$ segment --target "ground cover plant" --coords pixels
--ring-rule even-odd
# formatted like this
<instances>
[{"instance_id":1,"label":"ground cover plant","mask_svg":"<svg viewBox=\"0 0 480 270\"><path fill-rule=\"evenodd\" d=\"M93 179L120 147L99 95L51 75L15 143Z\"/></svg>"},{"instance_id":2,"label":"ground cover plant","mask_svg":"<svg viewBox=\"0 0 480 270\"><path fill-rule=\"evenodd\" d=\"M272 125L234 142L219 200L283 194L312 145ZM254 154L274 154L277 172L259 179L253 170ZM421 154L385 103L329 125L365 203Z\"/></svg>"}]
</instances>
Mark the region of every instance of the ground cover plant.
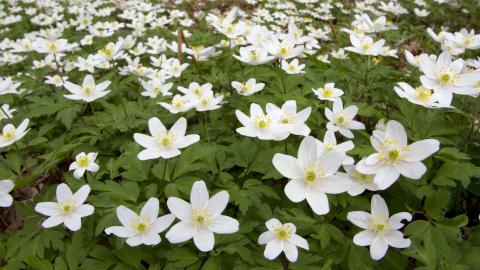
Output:
<instances>
[{"instance_id":1,"label":"ground cover plant","mask_svg":"<svg viewBox=\"0 0 480 270\"><path fill-rule=\"evenodd\" d=\"M480 165L480 33L480 3L475 0L327 1L311 0L182 1L114 0L7 0L0 3L0 243L1 269L303 269L477 269L480 264Z\"/></svg>"}]
</instances>

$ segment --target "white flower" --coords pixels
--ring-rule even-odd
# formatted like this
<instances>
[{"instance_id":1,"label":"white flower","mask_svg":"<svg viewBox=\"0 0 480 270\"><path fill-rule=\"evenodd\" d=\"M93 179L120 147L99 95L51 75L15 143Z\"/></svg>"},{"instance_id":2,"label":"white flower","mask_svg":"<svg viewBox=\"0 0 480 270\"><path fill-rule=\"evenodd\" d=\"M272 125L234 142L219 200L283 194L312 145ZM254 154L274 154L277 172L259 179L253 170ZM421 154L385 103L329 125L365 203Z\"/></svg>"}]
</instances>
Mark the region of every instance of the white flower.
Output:
<instances>
[{"instance_id":1,"label":"white flower","mask_svg":"<svg viewBox=\"0 0 480 270\"><path fill-rule=\"evenodd\" d=\"M7 124L3 127L3 131L0 135L0 148L8 146L14 143L24 137L25 135L29 130L27 127L29 123L29 119L24 119L21 123L16 129L15 126L11 124Z\"/></svg>"},{"instance_id":2,"label":"white flower","mask_svg":"<svg viewBox=\"0 0 480 270\"><path fill-rule=\"evenodd\" d=\"M439 55L438 59L435 62L426 55L419 56L420 70L425 74L420 77L421 82L426 88L434 90L436 95L446 104L450 105L453 97L453 93L463 95L478 95L479 91L475 84L476 84L480 77L480 72L462 73L465 65L463 59L458 59L453 62L451 56L446 50Z\"/></svg>"},{"instance_id":3,"label":"white flower","mask_svg":"<svg viewBox=\"0 0 480 270\"><path fill-rule=\"evenodd\" d=\"M159 104L166 109L171 113L175 114L181 112L185 112L193 108L199 102L191 99L191 96L182 96L178 94L173 97L171 104L169 104L165 102L161 102L157 103Z\"/></svg>"},{"instance_id":4,"label":"white flower","mask_svg":"<svg viewBox=\"0 0 480 270\"><path fill-rule=\"evenodd\" d=\"M195 107L197 111L208 111L217 109L221 107L219 104L220 104L223 99L223 95L214 96L213 92L211 92L201 97Z\"/></svg>"},{"instance_id":5,"label":"white flower","mask_svg":"<svg viewBox=\"0 0 480 270\"><path fill-rule=\"evenodd\" d=\"M378 186L374 183L373 178L374 180L374 174L362 174L356 170L354 165L343 165L344 170L348 173L344 176L351 180L350 186L347 192L350 196L356 196L362 194L366 190L375 191L379 190ZM344 173L338 173L343 174Z\"/></svg>"},{"instance_id":6,"label":"white flower","mask_svg":"<svg viewBox=\"0 0 480 270\"><path fill-rule=\"evenodd\" d=\"M1 104L0 116L0 120L4 119L8 119L13 117L13 112L17 111L14 108L10 109L10 105L8 104L3 104L2 106Z\"/></svg>"},{"instance_id":7,"label":"white flower","mask_svg":"<svg viewBox=\"0 0 480 270\"><path fill-rule=\"evenodd\" d=\"M302 237L296 234L296 227L293 223L288 223L282 224L278 219L272 218L265 223L268 230L260 235L258 241L259 245L266 245L264 253L265 258L272 260L279 256L282 251L284 252L288 260L292 262L296 262L298 255L298 251L297 246L304 249L308 250L309 248L308 242Z\"/></svg>"},{"instance_id":8,"label":"white flower","mask_svg":"<svg viewBox=\"0 0 480 270\"><path fill-rule=\"evenodd\" d=\"M296 57L302 53L305 47L302 45L297 46L297 38L292 34L288 34L283 36L283 40L279 41L275 35L270 35L267 41L264 45L264 47L269 53L277 58L284 59L288 59Z\"/></svg>"},{"instance_id":9,"label":"white flower","mask_svg":"<svg viewBox=\"0 0 480 270\"><path fill-rule=\"evenodd\" d=\"M333 83L326 83L323 88L321 87L317 89L312 89L315 95L321 100L326 100L333 101L338 98L341 97L344 93L341 89L335 88L335 84Z\"/></svg>"},{"instance_id":10,"label":"white flower","mask_svg":"<svg viewBox=\"0 0 480 270\"><path fill-rule=\"evenodd\" d=\"M370 246L370 255L372 259L379 260L385 256L389 246L397 248L408 248L411 244L411 240L403 238L403 234L399 230L405 225L400 221L404 220L411 221L412 217L410 213L402 212L389 216L389 211L384 199L379 195L376 194L372 196L371 203L371 213L360 211L348 212L347 219L351 222L364 230L354 236L353 241L357 246Z\"/></svg>"},{"instance_id":11,"label":"white flower","mask_svg":"<svg viewBox=\"0 0 480 270\"><path fill-rule=\"evenodd\" d=\"M385 40L382 39L374 43L372 38L368 36L364 36L360 37L353 34L350 34L350 40L353 46L354 47L346 47L345 50L351 51L357 53L361 55L370 55L375 56L383 54L385 50L385 47L383 47Z\"/></svg>"},{"instance_id":12,"label":"white flower","mask_svg":"<svg viewBox=\"0 0 480 270\"><path fill-rule=\"evenodd\" d=\"M178 59L172 59L163 63L162 64L162 70L163 68L166 72L168 74L176 78L180 77L182 73L189 65L188 63L183 63L182 65Z\"/></svg>"},{"instance_id":13,"label":"white flower","mask_svg":"<svg viewBox=\"0 0 480 270\"><path fill-rule=\"evenodd\" d=\"M363 123L353 120L356 115L358 111L358 107L354 105L349 106L344 109L342 99L338 98L334 100L332 110L325 108L325 115L329 122L326 124L327 129L336 132L338 131L339 133L348 138L354 138L354 134L350 130L357 130L366 129Z\"/></svg>"},{"instance_id":14,"label":"white flower","mask_svg":"<svg viewBox=\"0 0 480 270\"><path fill-rule=\"evenodd\" d=\"M208 95L213 94L213 91L211 90L213 86L211 83L206 83L202 85L201 85L196 82L191 82L187 88L180 86L177 87L178 90L184 94L186 99L190 100L194 103L195 103L199 102L201 98Z\"/></svg>"},{"instance_id":15,"label":"white flower","mask_svg":"<svg viewBox=\"0 0 480 270\"><path fill-rule=\"evenodd\" d=\"M66 76L62 76L62 77L58 75L53 75L55 76L45 76L46 80L45 81L46 84L50 84L56 86L54 87L59 87L63 86L64 82L68 80L68 77Z\"/></svg>"},{"instance_id":16,"label":"white flower","mask_svg":"<svg viewBox=\"0 0 480 270\"><path fill-rule=\"evenodd\" d=\"M369 156L365 159L359 162L356 167L357 171L366 174L375 174L374 181L382 191L392 185L401 175L411 179L417 179L421 178L427 169L421 161L438 151L440 144L438 140L432 139L428 139L415 142L411 144L407 144L408 140L404 127L398 122L394 120L391 120L386 123L385 131L375 130L370 138L372 146L378 152Z\"/></svg>"},{"instance_id":17,"label":"white flower","mask_svg":"<svg viewBox=\"0 0 480 270\"><path fill-rule=\"evenodd\" d=\"M236 109L236 115L243 127L237 128L236 131L240 134L244 136L251 137L257 137L262 140L275 140L279 141L284 139L288 137L290 133L287 125L280 123L281 115L280 111L274 111L270 113L264 114L263 110L258 104L252 103L250 106L250 118L242 112Z\"/></svg>"},{"instance_id":18,"label":"white flower","mask_svg":"<svg viewBox=\"0 0 480 270\"><path fill-rule=\"evenodd\" d=\"M13 181L8 179L6 180L1 180L0 183L0 207L9 207L12 205L13 199L11 195L9 194L13 189L15 185Z\"/></svg>"},{"instance_id":19,"label":"white flower","mask_svg":"<svg viewBox=\"0 0 480 270\"><path fill-rule=\"evenodd\" d=\"M233 56L240 61L246 63L250 65L258 65L263 64L270 61L274 59L276 57L270 56L268 55L267 51L261 48L253 46L248 46L250 47L240 47L239 52L240 56L234 55Z\"/></svg>"},{"instance_id":20,"label":"white flower","mask_svg":"<svg viewBox=\"0 0 480 270\"><path fill-rule=\"evenodd\" d=\"M161 242L160 233L167 229L173 222L175 218L173 214L169 214L159 217L159 202L158 198L150 197L143 207L139 215L125 206L121 205L117 207L116 211L118 219L123 226L112 226L105 229L105 233L109 235L113 234L121 238L127 238L126 243L130 246L134 247L142 244L149 245L155 245Z\"/></svg>"},{"instance_id":21,"label":"white flower","mask_svg":"<svg viewBox=\"0 0 480 270\"><path fill-rule=\"evenodd\" d=\"M77 154L75 160L77 161L72 162L69 167L69 171L74 170L74 178L79 179L84 175L85 171L96 172L99 170L99 165L95 163L96 157L97 157L97 153L91 153L85 154L84 152L80 152L82 153Z\"/></svg>"},{"instance_id":22,"label":"white flower","mask_svg":"<svg viewBox=\"0 0 480 270\"><path fill-rule=\"evenodd\" d=\"M138 154L138 158L141 160L155 159L160 157L166 159L172 158L181 154L179 149L187 147L192 144L198 142L200 138L199 135L185 135L187 124L186 118L180 117L173 125L169 131L166 128L158 118L154 117L149 119L148 126L151 136L143 134L137 133L134 134L134 138L137 143L146 149L142 151Z\"/></svg>"},{"instance_id":23,"label":"white flower","mask_svg":"<svg viewBox=\"0 0 480 270\"><path fill-rule=\"evenodd\" d=\"M329 131L327 130L324 136L323 142L317 139L316 138L318 156L320 156L328 152L335 151L341 154L345 157L342 164L347 165L354 163L354 159L346 154L346 153L354 148L354 145L352 141L347 141L337 144L337 140L333 131Z\"/></svg>"},{"instance_id":24,"label":"white flower","mask_svg":"<svg viewBox=\"0 0 480 270\"><path fill-rule=\"evenodd\" d=\"M68 51L76 47L76 44L68 44L68 40L64 39L51 40L47 40L42 38L37 38L32 44L32 46L37 52L47 54L53 54Z\"/></svg>"},{"instance_id":25,"label":"white flower","mask_svg":"<svg viewBox=\"0 0 480 270\"><path fill-rule=\"evenodd\" d=\"M35 207L35 211L47 216L49 216L42 224L43 228L48 228L56 226L62 223L71 231L78 231L81 227L81 218L92 215L94 211L94 206L87 204L83 204L89 195L90 189L90 185L84 185L73 194L69 187L63 183L57 186L56 193L56 202L39 202Z\"/></svg>"},{"instance_id":26,"label":"white flower","mask_svg":"<svg viewBox=\"0 0 480 270\"><path fill-rule=\"evenodd\" d=\"M399 82L394 88L395 91L400 97L405 98L411 103L423 106L427 108L434 108L451 107L449 103L447 103L452 101L450 100L445 99L441 100L439 99L445 96L439 96L434 93L434 91L423 86L423 85L416 88L415 89L408 84L403 82Z\"/></svg>"},{"instance_id":27,"label":"white flower","mask_svg":"<svg viewBox=\"0 0 480 270\"><path fill-rule=\"evenodd\" d=\"M187 241L193 238L194 243L198 249L204 252L212 250L214 246L214 233L221 234L229 234L237 232L239 228L239 222L232 218L221 214L225 209L228 203L229 195L227 191L220 191L210 198L208 192L206 185L204 181L196 181L192 186L190 198L190 204L181 199L174 197L168 198L167 205L170 211L177 218L181 220L176 224L167 232L166 237L171 243L179 243Z\"/></svg>"},{"instance_id":28,"label":"white flower","mask_svg":"<svg viewBox=\"0 0 480 270\"><path fill-rule=\"evenodd\" d=\"M143 80L142 79L141 84L145 91L141 92L141 96L146 96L151 98L155 98L159 95L157 94L161 94L164 96L168 96L173 94L169 92L173 85L173 83L166 83L161 79L155 78L147 82Z\"/></svg>"},{"instance_id":29,"label":"white flower","mask_svg":"<svg viewBox=\"0 0 480 270\"><path fill-rule=\"evenodd\" d=\"M308 136L303 139L298 150L298 158L283 154L278 153L274 155L272 162L274 166L282 175L290 180L285 187L285 194L292 202L300 202L306 199L313 211L318 215L322 215L329 212L329 206L327 194L336 194L344 192L349 188L349 180L336 174L343 161L345 156L335 151L329 152L319 156L317 150L317 145L314 137Z\"/></svg>"},{"instance_id":30,"label":"white flower","mask_svg":"<svg viewBox=\"0 0 480 270\"><path fill-rule=\"evenodd\" d=\"M106 46L99 50L96 56L99 61L101 62L105 62L114 61L122 57L123 57L123 48L124 42L120 41L116 43L110 42L106 45Z\"/></svg>"},{"instance_id":31,"label":"white flower","mask_svg":"<svg viewBox=\"0 0 480 270\"><path fill-rule=\"evenodd\" d=\"M295 100L289 100L284 103L281 108L277 107L275 104L269 103L266 106L267 114L277 115L278 114L281 116L279 120L279 124L284 124L290 127L290 133L296 135L306 136L310 134L310 129L305 123L311 113L311 107L308 107L301 111L297 112L297 106Z\"/></svg>"},{"instance_id":32,"label":"white flower","mask_svg":"<svg viewBox=\"0 0 480 270\"><path fill-rule=\"evenodd\" d=\"M281 64L281 68L288 74L295 74L306 73L303 69L305 66L305 64L303 64L299 65L299 63L298 59L294 58L289 64L286 60L282 60Z\"/></svg>"},{"instance_id":33,"label":"white flower","mask_svg":"<svg viewBox=\"0 0 480 270\"><path fill-rule=\"evenodd\" d=\"M248 96L260 91L265 87L265 83L257 83L255 78L250 78L246 83L242 83L235 81L231 82L232 87L236 90L237 90L237 93L244 96Z\"/></svg>"},{"instance_id":34,"label":"white flower","mask_svg":"<svg viewBox=\"0 0 480 270\"><path fill-rule=\"evenodd\" d=\"M84 78L82 86L77 85L70 82L65 82L64 86L71 94L63 95L67 98L73 100L82 100L87 102L91 102L100 98L108 94L111 90L105 91L106 88L110 85L111 81L104 81L96 86L94 79L92 75L88 75Z\"/></svg>"}]
</instances>

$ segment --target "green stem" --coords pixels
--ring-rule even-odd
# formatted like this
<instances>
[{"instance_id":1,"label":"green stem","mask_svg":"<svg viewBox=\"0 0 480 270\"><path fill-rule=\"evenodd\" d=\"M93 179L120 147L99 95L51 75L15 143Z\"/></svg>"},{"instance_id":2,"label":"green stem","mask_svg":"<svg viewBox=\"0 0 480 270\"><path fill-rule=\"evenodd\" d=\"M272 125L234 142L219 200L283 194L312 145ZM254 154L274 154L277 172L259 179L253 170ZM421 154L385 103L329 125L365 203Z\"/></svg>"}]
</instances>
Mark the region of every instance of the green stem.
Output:
<instances>
[{"instance_id":1,"label":"green stem","mask_svg":"<svg viewBox=\"0 0 480 270\"><path fill-rule=\"evenodd\" d=\"M283 93L286 94L287 92L286 85L285 87L284 73L282 69L280 67L279 71L280 69L280 75L283 91Z\"/></svg>"},{"instance_id":2,"label":"green stem","mask_svg":"<svg viewBox=\"0 0 480 270\"><path fill-rule=\"evenodd\" d=\"M208 118L207 113L206 111L204 115L203 113L203 117L204 121L202 121L203 123L204 132L205 132L207 139L210 145L211 143L211 142L208 129Z\"/></svg>"},{"instance_id":3,"label":"green stem","mask_svg":"<svg viewBox=\"0 0 480 270\"><path fill-rule=\"evenodd\" d=\"M473 117L471 127L465 143L464 150L464 152L467 152L468 148L472 138L475 137L472 135L476 134L477 131L478 133L478 129L474 132L478 114L480 109L480 95L478 98L477 96L477 101L474 114L473 113Z\"/></svg>"},{"instance_id":4,"label":"green stem","mask_svg":"<svg viewBox=\"0 0 480 270\"><path fill-rule=\"evenodd\" d=\"M165 180L166 169L167 167L167 159L164 159L164 167L162 175L162 179L160 180Z\"/></svg>"}]
</instances>

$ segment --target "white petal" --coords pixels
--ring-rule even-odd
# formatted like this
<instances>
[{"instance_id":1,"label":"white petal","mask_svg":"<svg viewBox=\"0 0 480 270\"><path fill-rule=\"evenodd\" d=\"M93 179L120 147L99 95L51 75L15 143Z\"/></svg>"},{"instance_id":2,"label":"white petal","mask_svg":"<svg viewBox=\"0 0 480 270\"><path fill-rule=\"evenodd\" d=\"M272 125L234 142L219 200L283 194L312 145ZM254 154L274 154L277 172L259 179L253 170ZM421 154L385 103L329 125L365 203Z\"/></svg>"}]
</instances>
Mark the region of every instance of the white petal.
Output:
<instances>
[{"instance_id":1,"label":"white petal","mask_svg":"<svg viewBox=\"0 0 480 270\"><path fill-rule=\"evenodd\" d=\"M89 185L84 185L74 193L73 196L76 202L75 205L78 206L84 203L87 198L89 194L91 189Z\"/></svg>"},{"instance_id":2,"label":"white petal","mask_svg":"<svg viewBox=\"0 0 480 270\"><path fill-rule=\"evenodd\" d=\"M303 201L307 197L305 197L307 186L302 180L290 180L286 185L284 189L286 196L293 202L299 202Z\"/></svg>"},{"instance_id":3,"label":"white petal","mask_svg":"<svg viewBox=\"0 0 480 270\"><path fill-rule=\"evenodd\" d=\"M283 249L285 254L287 258L290 262L294 262L297 260L298 256L298 250L296 246L291 243L287 241L284 241L283 245Z\"/></svg>"},{"instance_id":4,"label":"white petal","mask_svg":"<svg viewBox=\"0 0 480 270\"><path fill-rule=\"evenodd\" d=\"M308 203L316 215L323 215L329 212L329 207L328 198L326 194L315 189L311 189L306 194L306 199Z\"/></svg>"},{"instance_id":5,"label":"white petal","mask_svg":"<svg viewBox=\"0 0 480 270\"><path fill-rule=\"evenodd\" d=\"M122 205L121 205L116 208L117 219L118 218L122 225L126 226L126 227L130 226L132 220L136 218L138 215L134 212L128 208Z\"/></svg>"},{"instance_id":6,"label":"white petal","mask_svg":"<svg viewBox=\"0 0 480 270\"><path fill-rule=\"evenodd\" d=\"M176 217L172 214L168 214L158 218L151 224L149 229L151 233L157 233L157 234L162 232L172 224L175 218Z\"/></svg>"},{"instance_id":7,"label":"white petal","mask_svg":"<svg viewBox=\"0 0 480 270\"><path fill-rule=\"evenodd\" d=\"M57 203L51 202L39 202L35 207L35 211L44 215L51 216L55 216L60 214L60 213L57 207Z\"/></svg>"},{"instance_id":8,"label":"white petal","mask_svg":"<svg viewBox=\"0 0 480 270\"><path fill-rule=\"evenodd\" d=\"M432 139L425 139L427 140L423 140L415 142L409 145L409 149L408 156L405 160L411 162L421 161L428 157L439 150L440 144L438 140Z\"/></svg>"},{"instance_id":9,"label":"white petal","mask_svg":"<svg viewBox=\"0 0 480 270\"><path fill-rule=\"evenodd\" d=\"M411 243L410 239L403 238L403 234L401 232L394 230L395 231L391 231L383 235L384 240L391 246L397 248L405 248L409 247Z\"/></svg>"},{"instance_id":10,"label":"white petal","mask_svg":"<svg viewBox=\"0 0 480 270\"><path fill-rule=\"evenodd\" d=\"M297 179L302 177L302 173L300 168L299 168L297 159L291 156L283 154L278 153L274 155L272 162L275 168L285 177L289 179Z\"/></svg>"},{"instance_id":11,"label":"white petal","mask_svg":"<svg viewBox=\"0 0 480 270\"><path fill-rule=\"evenodd\" d=\"M217 216L217 217L210 221L208 228L215 233L224 234L229 234L237 232L239 229L239 225L238 221L230 217L222 215Z\"/></svg>"},{"instance_id":12,"label":"white petal","mask_svg":"<svg viewBox=\"0 0 480 270\"><path fill-rule=\"evenodd\" d=\"M369 213L362 211L351 211L353 212L348 212L347 217L347 219L355 225L361 228L368 230L370 227L370 219L371 215Z\"/></svg>"},{"instance_id":13,"label":"white petal","mask_svg":"<svg viewBox=\"0 0 480 270\"><path fill-rule=\"evenodd\" d=\"M391 166L385 166L379 168L374 178L374 181L378 186L381 190L383 190L389 187L398 179L400 175L396 168Z\"/></svg>"},{"instance_id":14,"label":"white petal","mask_svg":"<svg viewBox=\"0 0 480 270\"><path fill-rule=\"evenodd\" d=\"M118 237L122 238L126 238L134 236L136 233L126 227L122 226L112 226L105 229L105 233L109 235L112 234L113 234Z\"/></svg>"},{"instance_id":15,"label":"white petal","mask_svg":"<svg viewBox=\"0 0 480 270\"><path fill-rule=\"evenodd\" d=\"M277 239L273 239L267 243L264 253L265 258L272 260L279 256L282 251L282 243Z\"/></svg>"},{"instance_id":16,"label":"white petal","mask_svg":"<svg viewBox=\"0 0 480 270\"><path fill-rule=\"evenodd\" d=\"M408 138L404 128L400 122L393 120L391 120L387 122L387 123L385 131L394 139L395 139L396 143L400 145L401 146L407 145L407 142Z\"/></svg>"},{"instance_id":17,"label":"white petal","mask_svg":"<svg viewBox=\"0 0 480 270\"><path fill-rule=\"evenodd\" d=\"M151 118L150 118L148 122L148 127L151 135L155 135L162 132L166 132L166 129L162 122L157 118L155 117Z\"/></svg>"},{"instance_id":18,"label":"white petal","mask_svg":"<svg viewBox=\"0 0 480 270\"><path fill-rule=\"evenodd\" d=\"M148 199L148 200L145 204L141 210L140 215L143 216L147 216L154 220L158 217L159 211L159 201L157 198L153 197L152 197Z\"/></svg>"},{"instance_id":19,"label":"white petal","mask_svg":"<svg viewBox=\"0 0 480 270\"><path fill-rule=\"evenodd\" d=\"M181 199L174 197L169 197L167 201L167 206L170 212L176 217L181 220L190 220L192 216L192 208L190 204Z\"/></svg>"},{"instance_id":20,"label":"white petal","mask_svg":"<svg viewBox=\"0 0 480 270\"><path fill-rule=\"evenodd\" d=\"M385 201L380 195L376 194L372 196L371 203L371 212L372 216L379 217L384 217L388 218L389 216L389 211L387 205Z\"/></svg>"},{"instance_id":21,"label":"white petal","mask_svg":"<svg viewBox=\"0 0 480 270\"><path fill-rule=\"evenodd\" d=\"M275 236L272 232L268 231L267 231L265 232L264 232L260 235L258 240L258 244L263 245L267 243L275 238Z\"/></svg>"},{"instance_id":22,"label":"white petal","mask_svg":"<svg viewBox=\"0 0 480 270\"><path fill-rule=\"evenodd\" d=\"M184 136L186 131L187 123L186 119L183 117L182 117L178 119L171 128L169 132L171 132L177 136L182 137Z\"/></svg>"},{"instance_id":23,"label":"white petal","mask_svg":"<svg viewBox=\"0 0 480 270\"><path fill-rule=\"evenodd\" d=\"M143 239L141 234L138 234L131 237L127 238L126 242L129 246L134 247L142 244L143 243Z\"/></svg>"},{"instance_id":24,"label":"white petal","mask_svg":"<svg viewBox=\"0 0 480 270\"><path fill-rule=\"evenodd\" d=\"M203 208L207 203L209 199L209 196L208 191L206 185L204 181L195 181L193 185L191 191L190 197L190 201L192 208Z\"/></svg>"},{"instance_id":25,"label":"white petal","mask_svg":"<svg viewBox=\"0 0 480 270\"><path fill-rule=\"evenodd\" d=\"M296 246L300 247L307 250L309 249L309 246L307 240L300 236L296 234L293 234L289 240L289 242Z\"/></svg>"},{"instance_id":26,"label":"white petal","mask_svg":"<svg viewBox=\"0 0 480 270\"><path fill-rule=\"evenodd\" d=\"M64 218L62 216L58 215L59 216L52 216L46 219L42 224L43 227L46 228L50 228L58 225L64 222Z\"/></svg>"},{"instance_id":27,"label":"white petal","mask_svg":"<svg viewBox=\"0 0 480 270\"><path fill-rule=\"evenodd\" d=\"M365 230L359 233L354 236L353 241L356 245L361 246L370 246L373 241L375 237L375 234L372 232L368 230Z\"/></svg>"},{"instance_id":28,"label":"white petal","mask_svg":"<svg viewBox=\"0 0 480 270\"><path fill-rule=\"evenodd\" d=\"M73 196L73 195L70 189L66 184L62 183L58 185L56 191L56 197L57 201L62 201L67 199L71 199Z\"/></svg>"},{"instance_id":29,"label":"white petal","mask_svg":"<svg viewBox=\"0 0 480 270\"><path fill-rule=\"evenodd\" d=\"M198 228L193 238L194 242L197 247L200 251L206 252L212 250L214 246L214 234L210 230L202 228L200 228L199 230Z\"/></svg>"},{"instance_id":30,"label":"white petal","mask_svg":"<svg viewBox=\"0 0 480 270\"><path fill-rule=\"evenodd\" d=\"M379 260L384 257L388 249L388 245L386 241L380 236L376 236L378 237L375 237L370 246L370 255L373 260Z\"/></svg>"},{"instance_id":31,"label":"white petal","mask_svg":"<svg viewBox=\"0 0 480 270\"><path fill-rule=\"evenodd\" d=\"M229 199L229 195L227 191L221 191L212 196L208 202L207 207L208 208L212 215L220 215L225 209L228 203Z\"/></svg>"},{"instance_id":32,"label":"white petal","mask_svg":"<svg viewBox=\"0 0 480 270\"><path fill-rule=\"evenodd\" d=\"M81 205L76 208L75 207L74 214L77 215L79 217L85 217L93 214L94 212L94 208L93 206L88 204L83 204L85 205Z\"/></svg>"},{"instance_id":33,"label":"white petal","mask_svg":"<svg viewBox=\"0 0 480 270\"><path fill-rule=\"evenodd\" d=\"M427 170L426 166L421 162L405 162L401 161L397 163L397 168L400 174L408 178L414 179L418 179L422 177Z\"/></svg>"},{"instance_id":34,"label":"white petal","mask_svg":"<svg viewBox=\"0 0 480 270\"><path fill-rule=\"evenodd\" d=\"M81 227L81 219L75 215L70 215L66 217L65 216L64 223L65 225L69 230L74 231L78 231Z\"/></svg>"},{"instance_id":35,"label":"white petal","mask_svg":"<svg viewBox=\"0 0 480 270\"><path fill-rule=\"evenodd\" d=\"M169 231L167 232L166 237L169 241L170 243L174 244L184 242L189 240L192 239L195 228L194 227L191 223L180 221L180 222L171 227Z\"/></svg>"},{"instance_id":36,"label":"white petal","mask_svg":"<svg viewBox=\"0 0 480 270\"><path fill-rule=\"evenodd\" d=\"M411 221L412 217L413 216L409 213L405 212L399 212L401 213L397 213L391 216L388 222L391 229L396 230L397 230L403 227L405 225L400 221L404 220Z\"/></svg>"}]
</instances>

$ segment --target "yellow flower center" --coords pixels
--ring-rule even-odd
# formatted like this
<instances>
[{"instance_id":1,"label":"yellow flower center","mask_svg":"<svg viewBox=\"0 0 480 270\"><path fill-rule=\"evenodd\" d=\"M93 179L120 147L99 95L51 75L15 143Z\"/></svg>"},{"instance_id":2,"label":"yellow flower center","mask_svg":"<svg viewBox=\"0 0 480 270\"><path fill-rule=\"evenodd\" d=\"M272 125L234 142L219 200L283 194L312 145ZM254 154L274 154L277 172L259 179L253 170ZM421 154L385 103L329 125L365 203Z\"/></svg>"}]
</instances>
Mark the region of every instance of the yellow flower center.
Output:
<instances>
[{"instance_id":1,"label":"yellow flower center","mask_svg":"<svg viewBox=\"0 0 480 270\"><path fill-rule=\"evenodd\" d=\"M88 166L89 162L88 156L87 155L83 155L77 159L77 164L82 167L84 167Z\"/></svg>"},{"instance_id":2,"label":"yellow flower center","mask_svg":"<svg viewBox=\"0 0 480 270\"><path fill-rule=\"evenodd\" d=\"M145 224L141 223L139 224L138 224L136 228L137 230L137 231L141 232L145 232L147 228L147 226Z\"/></svg>"},{"instance_id":3,"label":"yellow flower center","mask_svg":"<svg viewBox=\"0 0 480 270\"><path fill-rule=\"evenodd\" d=\"M84 90L85 90L85 94L89 95L90 94L91 94L93 89L90 87L85 87Z\"/></svg>"},{"instance_id":4,"label":"yellow flower center","mask_svg":"<svg viewBox=\"0 0 480 270\"><path fill-rule=\"evenodd\" d=\"M15 138L16 132L15 128L13 127L9 127L7 131L0 136L1 138L9 140L10 139L11 139Z\"/></svg>"},{"instance_id":5,"label":"yellow flower center","mask_svg":"<svg viewBox=\"0 0 480 270\"><path fill-rule=\"evenodd\" d=\"M293 234L292 229L288 226L281 226L283 227L274 229L274 233L276 238L280 240L285 240L289 239L292 235Z\"/></svg>"},{"instance_id":6,"label":"yellow flower center","mask_svg":"<svg viewBox=\"0 0 480 270\"><path fill-rule=\"evenodd\" d=\"M192 212L192 222L195 226L200 227L205 227L209 225L210 221L211 221L212 215L206 208L198 209L199 208L194 208Z\"/></svg>"},{"instance_id":7,"label":"yellow flower center","mask_svg":"<svg viewBox=\"0 0 480 270\"><path fill-rule=\"evenodd\" d=\"M324 89L323 93L324 97L331 97L333 94L333 92L331 88L324 88Z\"/></svg>"},{"instance_id":8,"label":"yellow flower center","mask_svg":"<svg viewBox=\"0 0 480 270\"><path fill-rule=\"evenodd\" d=\"M367 51L371 49L372 45L371 43L366 42L362 42L361 46L362 50Z\"/></svg>"},{"instance_id":9,"label":"yellow flower center","mask_svg":"<svg viewBox=\"0 0 480 270\"><path fill-rule=\"evenodd\" d=\"M271 118L268 116L262 115L258 115L254 117L254 121L257 126L258 127L262 129L269 127L271 123Z\"/></svg>"},{"instance_id":10,"label":"yellow flower center","mask_svg":"<svg viewBox=\"0 0 480 270\"><path fill-rule=\"evenodd\" d=\"M166 147L172 145L175 141L175 135L170 132L160 132L160 133L153 136L156 141L162 146Z\"/></svg>"},{"instance_id":11,"label":"yellow flower center","mask_svg":"<svg viewBox=\"0 0 480 270\"><path fill-rule=\"evenodd\" d=\"M56 52L58 48L55 43L50 43L49 48L50 51L52 52Z\"/></svg>"}]
</instances>

